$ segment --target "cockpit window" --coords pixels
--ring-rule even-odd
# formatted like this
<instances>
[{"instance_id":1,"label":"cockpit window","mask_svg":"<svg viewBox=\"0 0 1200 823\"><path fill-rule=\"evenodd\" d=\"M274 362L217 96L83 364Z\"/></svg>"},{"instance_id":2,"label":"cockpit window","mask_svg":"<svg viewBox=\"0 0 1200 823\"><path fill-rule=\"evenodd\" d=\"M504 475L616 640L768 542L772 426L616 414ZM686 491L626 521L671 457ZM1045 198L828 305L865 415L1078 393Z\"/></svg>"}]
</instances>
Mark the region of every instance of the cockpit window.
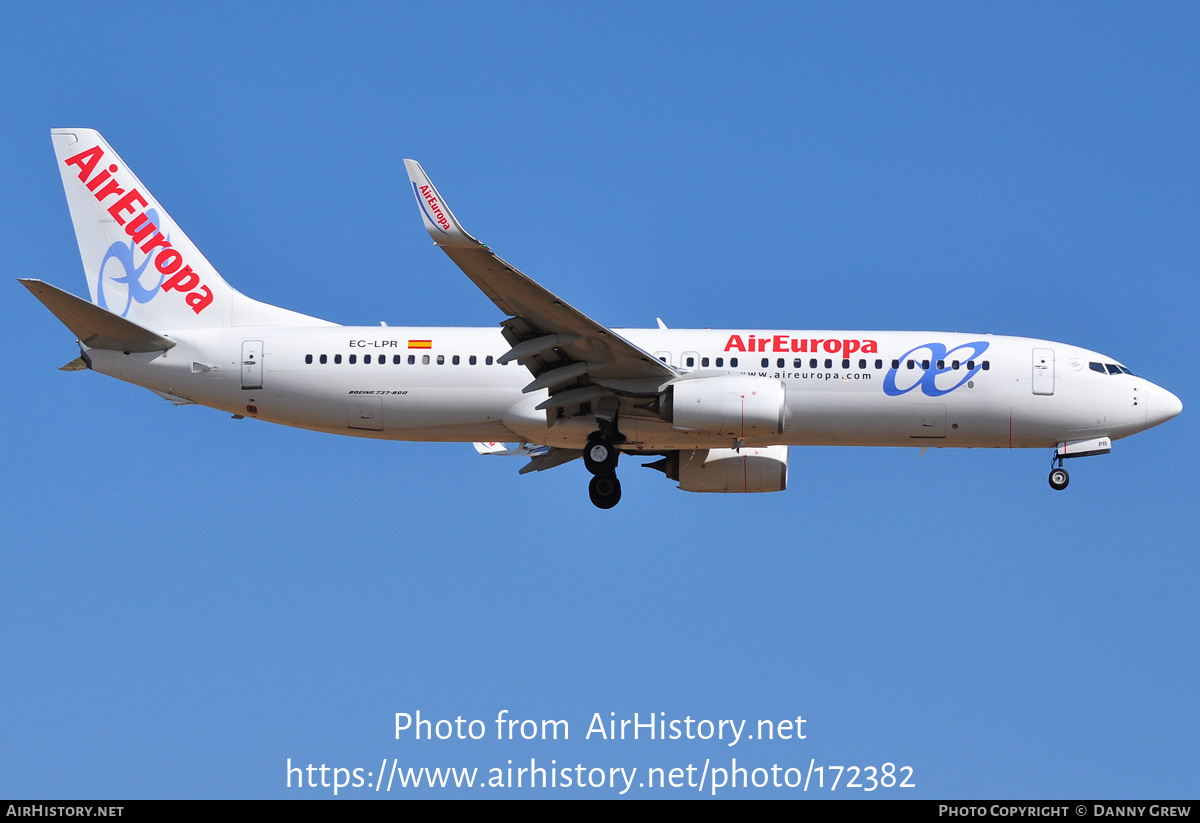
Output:
<instances>
[{"instance_id":1,"label":"cockpit window","mask_svg":"<svg viewBox=\"0 0 1200 823\"><path fill-rule=\"evenodd\" d=\"M1125 367L1118 364L1109 363L1089 362L1089 369L1104 375L1114 375L1123 374L1135 376L1132 371Z\"/></svg>"}]
</instances>

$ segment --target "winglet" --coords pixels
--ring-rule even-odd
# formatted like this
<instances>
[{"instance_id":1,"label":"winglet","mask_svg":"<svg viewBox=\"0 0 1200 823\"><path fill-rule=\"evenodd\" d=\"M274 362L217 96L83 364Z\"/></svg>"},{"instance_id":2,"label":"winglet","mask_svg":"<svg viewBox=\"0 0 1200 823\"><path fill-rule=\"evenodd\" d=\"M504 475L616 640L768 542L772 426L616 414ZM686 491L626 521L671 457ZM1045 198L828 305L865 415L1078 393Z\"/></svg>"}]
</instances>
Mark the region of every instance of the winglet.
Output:
<instances>
[{"instance_id":1,"label":"winglet","mask_svg":"<svg viewBox=\"0 0 1200 823\"><path fill-rule=\"evenodd\" d=\"M410 159L405 159L406 168L427 230L437 245L441 246L473 248L482 245L464 230L418 162Z\"/></svg>"}]
</instances>

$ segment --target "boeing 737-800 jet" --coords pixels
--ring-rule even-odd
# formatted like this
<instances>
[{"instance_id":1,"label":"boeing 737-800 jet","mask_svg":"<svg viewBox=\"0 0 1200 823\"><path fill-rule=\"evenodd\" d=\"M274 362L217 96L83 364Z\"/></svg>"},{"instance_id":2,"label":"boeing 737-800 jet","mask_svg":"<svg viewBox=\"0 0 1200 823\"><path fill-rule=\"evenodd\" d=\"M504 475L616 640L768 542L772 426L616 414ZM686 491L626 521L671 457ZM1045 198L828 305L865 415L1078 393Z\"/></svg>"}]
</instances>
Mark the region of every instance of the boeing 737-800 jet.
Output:
<instances>
[{"instance_id":1,"label":"boeing 737-800 jet","mask_svg":"<svg viewBox=\"0 0 1200 823\"><path fill-rule=\"evenodd\" d=\"M592 320L502 260L465 231L417 162L404 161L428 234L506 316L498 328L346 327L250 299L228 285L98 132L87 129L58 129L51 134L89 287L90 303L38 280L21 280L78 338L82 356L67 367L85 367L149 389L178 404L196 403L246 417L326 432L391 440L474 442L481 453L527 456L520 473L549 469L581 457L591 476L589 492L595 506L610 509L621 497L616 471L620 455L657 457L649 465L694 492L770 492L786 488L789 446L823 445L1026 448L1054 449L1049 485L1067 487L1063 458L1105 454L1113 442L1179 415L1182 402L1110 357L1071 345L1042 340L980 334L892 331L677 330L664 328L615 330Z\"/></svg>"}]
</instances>

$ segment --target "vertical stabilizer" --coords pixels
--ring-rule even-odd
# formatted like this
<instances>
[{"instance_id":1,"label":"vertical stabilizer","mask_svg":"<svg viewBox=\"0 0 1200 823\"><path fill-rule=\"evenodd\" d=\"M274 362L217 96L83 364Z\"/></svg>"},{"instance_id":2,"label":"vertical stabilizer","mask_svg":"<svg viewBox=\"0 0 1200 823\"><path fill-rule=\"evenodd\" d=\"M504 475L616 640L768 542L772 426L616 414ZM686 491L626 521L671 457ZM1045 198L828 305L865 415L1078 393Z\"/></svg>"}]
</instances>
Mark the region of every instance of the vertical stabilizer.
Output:
<instances>
[{"instance_id":1,"label":"vertical stabilizer","mask_svg":"<svg viewBox=\"0 0 1200 823\"><path fill-rule=\"evenodd\" d=\"M253 325L329 325L317 319L249 299L228 285L121 158L94 129L54 129L52 138L93 304L149 329L179 329Z\"/></svg>"}]
</instances>

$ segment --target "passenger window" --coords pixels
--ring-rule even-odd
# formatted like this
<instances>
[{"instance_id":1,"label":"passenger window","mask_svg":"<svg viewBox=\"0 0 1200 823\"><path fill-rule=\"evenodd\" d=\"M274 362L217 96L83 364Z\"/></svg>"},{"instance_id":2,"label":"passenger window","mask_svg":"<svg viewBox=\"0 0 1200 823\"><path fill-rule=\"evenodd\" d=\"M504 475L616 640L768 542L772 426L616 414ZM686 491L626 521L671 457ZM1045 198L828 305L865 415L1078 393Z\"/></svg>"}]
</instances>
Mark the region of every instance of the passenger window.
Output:
<instances>
[{"instance_id":1,"label":"passenger window","mask_svg":"<svg viewBox=\"0 0 1200 823\"><path fill-rule=\"evenodd\" d=\"M313 362L313 355L309 354L305 356L305 363L308 364L312 364Z\"/></svg>"},{"instance_id":2,"label":"passenger window","mask_svg":"<svg viewBox=\"0 0 1200 823\"><path fill-rule=\"evenodd\" d=\"M393 355L393 365L399 365L402 363L402 359L400 355Z\"/></svg>"},{"instance_id":3,"label":"passenger window","mask_svg":"<svg viewBox=\"0 0 1200 823\"><path fill-rule=\"evenodd\" d=\"M990 361L983 361L982 364L982 370L986 371L990 370Z\"/></svg>"},{"instance_id":4,"label":"passenger window","mask_svg":"<svg viewBox=\"0 0 1200 823\"><path fill-rule=\"evenodd\" d=\"M429 355L422 355L422 364L425 365L429 365L431 359Z\"/></svg>"},{"instance_id":5,"label":"passenger window","mask_svg":"<svg viewBox=\"0 0 1200 823\"><path fill-rule=\"evenodd\" d=\"M319 356L319 362L322 364L327 364L327 355L323 354Z\"/></svg>"},{"instance_id":6,"label":"passenger window","mask_svg":"<svg viewBox=\"0 0 1200 823\"><path fill-rule=\"evenodd\" d=\"M938 360L937 363L937 369L940 371L945 369L945 361L943 360Z\"/></svg>"},{"instance_id":7,"label":"passenger window","mask_svg":"<svg viewBox=\"0 0 1200 823\"><path fill-rule=\"evenodd\" d=\"M715 363L716 367L720 368L724 366L724 359L720 357L717 357Z\"/></svg>"},{"instance_id":8,"label":"passenger window","mask_svg":"<svg viewBox=\"0 0 1200 823\"><path fill-rule=\"evenodd\" d=\"M850 360L848 359L843 359L842 362L842 368L847 370L850 366Z\"/></svg>"},{"instance_id":9,"label":"passenger window","mask_svg":"<svg viewBox=\"0 0 1200 823\"><path fill-rule=\"evenodd\" d=\"M476 365L477 363L477 358L474 354L469 357L469 365Z\"/></svg>"},{"instance_id":10,"label":"passenger window","mask_svg":"<svg viewBox=\"0 0 1200 823\"><path fill-rule=\"evenodd\" d=\"M452 358L452 364L455 365L459 365L460 363L460 356L456 355L455 354Z\"/></svg>"},{"instance_id":11,"label":"passenger window","mask_svg":"<svg viewBox=\"0 0 1200 823\"><path fill-rule=\"evenodd\" d=\"M802 359L798 358L794 358L794 364L793 368L798 369L802 368Z\"/></svg>"},{"instance_id":12,"label":"passenger window","mask_svg":"<svg viewBox=\"0 0 1200 823\"><path fill-rule=\"evenodd\" d=\"M899 367L899 360L893 358L891 368L894 369L898 369ZM911 360L910 363L909 368L911 368Z\"/></svg>"},{"instance_id":13,"label":"passenger window","mask_svg":"<svg viewBox=\"0 0 1200 823\"><path fill-rule=\"evenodd\" d=\"M777 361L777 368L784 368L785 366L785 359L783 358L778 358Z\"/></svg>"},{"instance_id":14,"label":"passenger window","mask_svg":"<svg viewBox=\"0 0 1200 823\"><path fill-rule=\"evenodd\" d=\"M882 359L876 359L875 362L875 369L877 370L881 370L883 366L883 362Z\"/></svg>"},{"instance_id":15,"label":"passenger window","mask_svg":"<svg viewBox=\"0 0 1200 823\"><path fill-rule=\"evenodd\" d=\"M867 368L867 361L864 359L860 359L859 364L859 369L864 370Z\"/></svg>"},{"instance_id":16,"label":"passenger window","mask_svg":"<svg viewBox=\"0 0 1200 823\"><path fill-rule=\"evenodd\" d=\"M337 364L341 364L342 362L342 355L337 353L334 357L334 363Z\"/></svg>"},{"instance_id":17,"label":"passenger window","mask_svg":"<svg viewBox=\"0 0 1200 823\"><path fill-rule=\"evenodd\" d=\"M907 361L907 367L910 371L911 370L915 368L915 364L914 360L910 359L908 360Z\"/></svg>"},{"instance_id":18,"label":"passenger window","mask_svg":"<svg viewBox=\"0 0 1200 823\"><path fill-rule=\"evenodd\" d=\"M816 358L811 358L810 361L810 368L816 369L818 365L818 362Z\"/></svg>"},{"instance_id":19,"label":"passenger window","mask_svg":"<svg viewBox=\"0 0 1200 823\"><path fill-rule=\"evenodd\" d=\"M695 357L690 356L686 358L686 367L695 367Z\"/></svg>"},{"instance_id":20,"label":"passenger window","mask_svg":"<svg viewBox=\"0 0 1200 823\"><path fill-rule=\"evenodd\" d=\"M921 362L921 367L924 371L929 369L930 361L926 359Z\"/></svg>"},{"instance_id":21,"label":"passenger window","mask_svg":"<svg viewBox=\"0 0 1200 823\"><path fill-rule=\"evenodd\" d=\"M701 360L701 366L703 367L707 367L710 365L710 361L708 357L703 357Z\"/></svg>"},{"instance_id":22,"label":"passenger window","mask_svg":"<svg viewBox=\"0 0 1200 823\"><path fill-rule=\"evenodd\" d=\"M485 365L492 365L493 363L493 356L489 355L485 357Z\"/></svg>"},{"instance_id":23,"label":"passenger window","mask_svg":"<svg viewBox=\"0 0 1200 823\"><path fill-rule=\"evenodd\" d=\"M956 360L952 361L952 369L957 371L960 367L960 361Z\"/></svg>"},{"instance_id":24,"label":"passenger window","mask_svg":"<svg viewBox=\"0 0 1200 823\"><path fill-rule=\"evenodd\" d=\"M410 354L407 358L407 363L410 365L414 365L416 362L416 356Z\"/></svg>"},{"instance_id":25,"label":"passenger window","mask_svg":"<svg viewBox=\"0 0 1200 823\"><path fill-rule=\"evenodd\" d=\"M967 366L968 370L974 370L975 368L975 361L971 360L967 361Z\"/></svg>"},{"instance_id":26,"label":"passenger window","mask_svg":"<svg viewBox=\"0 0 1200 823\"><path fill-rule=\"evenodd\" d=\"M832 362L833 362L831 358L826 358L824 362L824 367L827 369L832 368Z\"/></svg>"},{"instance_id":27,"label":"passenger window","mask_svg":"<svg viewBox=\"0 0 1200 823\"><path fill-rule=\"evenodd\" d=\"M372 355L368 354L364 356L364 364L370 364L372 361Z\"/></svg>"},{"instance_id":28,"label":"passenger window","mask_svg":"<svg viewBox=\"0 0 1200 823\"><path fill-rule=\"evenodd\" d=\"M738 367L738 358L734 357L730 359L730 366L734 368Z\"/></svg>"},{"instance_id":29,"label":"passenger window","mask_svg":"<svg viewBox=\"0 0 1200 823\"><path fill-rule=\"evenodd\" d=\"M769 358L762 358L761 362L761 366L765 368L769 366Z\"/></svg>"},{"instance_id":30,"label":"passenger window","mask_svg":"<svg viewBox=\"0 0 1200 823\"><path fill-rule=\"evenodd\" d=\"M445 355L438 355L437 358L437 364L440 365L444 365L445 363Z\"/></svg>"}]
</instances>

